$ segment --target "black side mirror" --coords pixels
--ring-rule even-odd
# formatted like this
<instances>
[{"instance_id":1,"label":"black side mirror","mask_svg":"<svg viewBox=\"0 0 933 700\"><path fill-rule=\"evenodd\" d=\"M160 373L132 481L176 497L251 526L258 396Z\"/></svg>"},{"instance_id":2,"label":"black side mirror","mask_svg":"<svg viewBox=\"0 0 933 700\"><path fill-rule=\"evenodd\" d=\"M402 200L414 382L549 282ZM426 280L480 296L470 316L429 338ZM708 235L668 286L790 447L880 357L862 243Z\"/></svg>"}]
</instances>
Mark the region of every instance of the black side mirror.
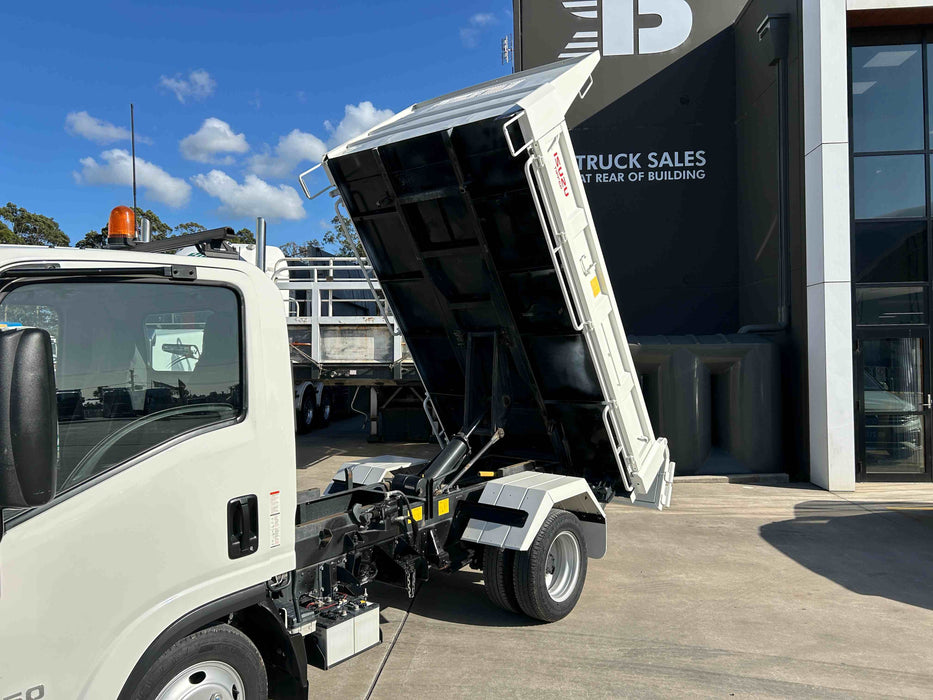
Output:
<instances>
[{"instance_id":1,"label":"black side mirror","mask_svg":"<svg viewBox=\"0 0 933 700\"><path fill-rule=\"evenodd\" d=\"M34 328L21 328L10 330L0 330L0 508L13 508L39 506L48 502L54 496L57 455L57 406L51 337L47 331Z\"/></svg>"}]
</instances>

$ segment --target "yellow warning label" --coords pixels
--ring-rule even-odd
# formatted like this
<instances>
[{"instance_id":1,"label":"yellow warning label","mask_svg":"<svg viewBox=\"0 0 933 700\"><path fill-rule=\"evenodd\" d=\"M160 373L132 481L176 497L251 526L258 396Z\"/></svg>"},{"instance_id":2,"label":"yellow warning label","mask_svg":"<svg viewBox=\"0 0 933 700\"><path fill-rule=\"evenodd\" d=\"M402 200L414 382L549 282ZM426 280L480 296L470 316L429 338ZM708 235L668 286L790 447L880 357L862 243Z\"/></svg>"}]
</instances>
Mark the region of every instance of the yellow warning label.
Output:
<instances>
[{"instance_id":1,"label":"yellow warning label","mask_svg":"<svg viewBox=\"0 0 933 700\"><path fill-rule=\"evenodd\" d=\"M593 297L598 297L601 292L600 284L597 276L594 276L591 280L591 286L593 293Z\"/></svg>"},{"instance_id":2,"label":"yellow warning label","mask_svg":"<svg viewBox=\"0 0 933 700\"><path fill-rule=\"evenodd\" d=\"M483 478L491 478L495 476L495 472L489 471L479 471L479 476Z\"/></svg>"},{"instance_id":3,"label":"yellow warning label","mask_svg":"<svg viewBox=\"0 0 933 700\"><path fill-rule=\"evenodd\" d=\"M438 501L437 508L437 512L438 516L446 515L449 511L449 499L442 499Z\"/></svg>"},{"instance_id":4,"label":"yellow warning label","mask_svg":"<svg viewBox=\"0 0 933 700\"><path fill-rule=\"evenodd\" d=\"M411 509L411 518L416 522L420 522L423 517L423 510L422 506L418 506Z\"/></svg>"}]
</instances>

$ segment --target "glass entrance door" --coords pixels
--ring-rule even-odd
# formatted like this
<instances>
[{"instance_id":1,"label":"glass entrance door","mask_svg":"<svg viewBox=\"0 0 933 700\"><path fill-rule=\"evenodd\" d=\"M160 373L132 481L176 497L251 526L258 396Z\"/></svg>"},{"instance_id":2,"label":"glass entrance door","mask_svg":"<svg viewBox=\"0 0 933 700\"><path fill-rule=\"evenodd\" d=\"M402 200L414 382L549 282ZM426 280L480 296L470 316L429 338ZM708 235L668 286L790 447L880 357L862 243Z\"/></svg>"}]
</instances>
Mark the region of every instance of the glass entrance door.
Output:
<instances>
[{"instance_id":1,"label":"glass entrance door","mask_svg":"<svg viewBox=\"0 0 933 700\"><path fill-rule=\"evenodd\" d=\"M860 332L856 354L858 419L860 430L858 475L861 481L922 481L931 479L930 439L931 400L929 330L912 330Z\"/></svg>"}]
</instances>

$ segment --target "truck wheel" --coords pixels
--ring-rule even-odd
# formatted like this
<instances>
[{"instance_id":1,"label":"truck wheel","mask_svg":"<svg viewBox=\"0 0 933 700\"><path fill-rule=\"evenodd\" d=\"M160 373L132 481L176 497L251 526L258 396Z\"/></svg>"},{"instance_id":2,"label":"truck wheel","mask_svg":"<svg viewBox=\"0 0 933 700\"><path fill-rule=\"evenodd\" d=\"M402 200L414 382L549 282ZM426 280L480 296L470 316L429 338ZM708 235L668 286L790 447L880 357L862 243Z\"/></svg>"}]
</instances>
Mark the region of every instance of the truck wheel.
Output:
<instances>
[{"instance_id":1,"label":"truck wheel","mask_svg":"<svg viewBox=\"0 0 933 700\"><path fill-rule=\"evenodd\" d=\"M332 412L332 398L330 393L327 389L322 392L321 403L318 412L319 425L323 427L329 426Z\"/></svg>"},{"instance_id":2,"label":"truck wheel","mask_svg":"<svg viewBox=\"0 0 933 700\"><path fill-rule=\"evenodd\" d=\"M488 596L493 603L502 608L514 613L520 613L520 609L514 587L513 575L515 552L511 550L506 550L487 546L484 553L483 566L484 585Z\"/></svg>"},{"instance_id":3,"label":"truck wheel","mask_svg":"<svg viewBox=\"0 0 933 700\"><path fill-rule=\"evenodd\" d=\"M268 692L266 671L260 653L247 636L229 625L223 624L202 630L180 640L163 653L143 677L138 686L129 696L134 700L185 700L204 697L214 700L266 700Z\"/></svg>"},{"instance_id":4,"label":"truck wheel","mask_svg":"<svg viewBox=\"0 0 933 700\"><path fill-rule=\"evenodd\" d=\"M310 432L314 426L317 411L315 403L316 393L312 386L304 391L297 417L297 433L302 434Z\"/></svg>"},{"instance_id":5,"label":"truck wheel","mask_svg":"<svg viewBox=\"0 0 933 700\"><path fill-rule=\"evenodd\" d=\"M587 569L587 555L585 542L578 519L570 512L553 509L546 519L528 551L516 552L514 566L514 585L519 606L526 615L539 620L550 622L560 620L573 610L582 592Z\"/></svg>"}]
</instances>

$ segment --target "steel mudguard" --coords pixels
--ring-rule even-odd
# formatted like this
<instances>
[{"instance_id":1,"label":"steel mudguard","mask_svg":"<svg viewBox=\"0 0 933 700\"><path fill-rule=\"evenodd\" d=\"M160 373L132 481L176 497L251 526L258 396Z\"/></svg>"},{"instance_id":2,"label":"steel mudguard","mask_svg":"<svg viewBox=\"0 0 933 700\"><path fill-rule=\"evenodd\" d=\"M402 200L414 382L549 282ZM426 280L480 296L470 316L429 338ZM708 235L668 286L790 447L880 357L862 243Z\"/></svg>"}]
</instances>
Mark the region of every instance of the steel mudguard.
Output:
<instances>
[{"instance_id":1,"label":"steel mudguard","mask_svg":"<svg viewBox=\"0 0 933 700\"><path fill-rule=\"evenodd\" d=\"M556 508L566 510L578 516L585 537L588 555L592 558L603 558L607 549L607 528L605 514L585 479L538 472L523 472L487 482L478 503L521 511L528 515L522 526L493 523L474 517L469 520L461 539L469 542L518 551L527 551L551 510Z\"/></svg>"}]
</instances>

